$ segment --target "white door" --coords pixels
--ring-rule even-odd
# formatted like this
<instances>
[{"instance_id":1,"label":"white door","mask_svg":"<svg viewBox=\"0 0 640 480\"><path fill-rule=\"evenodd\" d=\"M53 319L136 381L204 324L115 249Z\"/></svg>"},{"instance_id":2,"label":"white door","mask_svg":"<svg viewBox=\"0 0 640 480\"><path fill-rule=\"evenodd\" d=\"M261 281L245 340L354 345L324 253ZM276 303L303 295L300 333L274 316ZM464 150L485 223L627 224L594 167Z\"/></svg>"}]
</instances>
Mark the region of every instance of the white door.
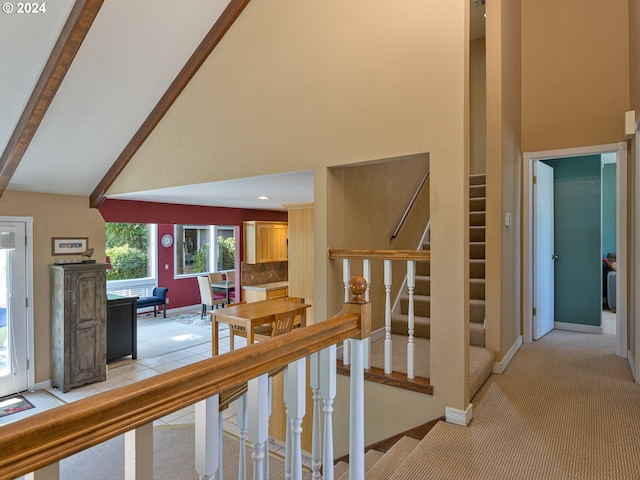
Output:
<instances>
[{"instance_id":1,"label":"white door","mask_svg":"<svg viewBox=\"0 0 640 480\"><path fill-rule=\"evenodd\" d=\"M554 263L556 258L554 252L554 199L553 186L554 172L552 167L539 161L534 161L533 168L535 181L533 191L533 257L533 284L534 288L533 295L533 305L534 309L533 322L533 339L537 340L554 328Z\"/></svg>"},{"instance_id":2,"label":"white door","mask_svg":"<svg viewBox=\"0 0 640 480\"><path fill-rule=\"evenodd\" d=\"M25 224L20 222L0 222L0 397L26 390L28 378L27 371L27 308Z\"/></svg>"}]
</instances>

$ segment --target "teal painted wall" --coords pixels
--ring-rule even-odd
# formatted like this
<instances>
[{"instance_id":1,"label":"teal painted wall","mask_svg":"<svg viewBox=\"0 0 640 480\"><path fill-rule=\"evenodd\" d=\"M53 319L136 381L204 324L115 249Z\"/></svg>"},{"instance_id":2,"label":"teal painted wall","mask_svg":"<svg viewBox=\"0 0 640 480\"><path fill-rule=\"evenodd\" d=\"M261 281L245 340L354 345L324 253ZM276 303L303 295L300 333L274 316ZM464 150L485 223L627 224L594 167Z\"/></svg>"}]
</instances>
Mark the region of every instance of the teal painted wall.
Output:
<instances>
[{"instance_id":1,"label":"teal painted wall","mask_svg":"<svg viewBox=\"0 0 640 480\"><path fill-rule=\"evenodd\" d=\"M555 251L558 258L555 264L555 321L560 322L596 326L601 326L602 265L601 256L601 159L599 155L549 160L545 162L554 168L554 233Z\"/></svg>"},{"instance_id":2,"label":"teal painted wall","mask_svg":"<svg viewBox=\"0 0 640 480\"><path fill-rule=\"evenodd\" d=\"M606 257L607 253L612 252L616 252L616 164L614 163L603 164L602 171L602 257Z\"/></svg>"}]
</instances>

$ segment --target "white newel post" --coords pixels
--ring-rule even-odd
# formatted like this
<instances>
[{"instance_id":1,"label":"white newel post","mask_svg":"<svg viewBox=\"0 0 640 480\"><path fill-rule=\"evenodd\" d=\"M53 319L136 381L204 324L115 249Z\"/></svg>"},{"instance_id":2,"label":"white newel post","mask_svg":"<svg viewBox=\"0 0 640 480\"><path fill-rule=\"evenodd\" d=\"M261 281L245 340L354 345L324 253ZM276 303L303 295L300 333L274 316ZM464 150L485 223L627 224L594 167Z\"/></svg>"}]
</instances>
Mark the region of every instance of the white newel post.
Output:
<instances>
[{"instance_id":1,"label":"white newel post","mask_svg":"<svg viewBox=\"0 0 640 480\"><path fill-rule=\"evenodd\" d=\"M349 300L350 296L349 286L350 270L350 259L343 259L343 280L345 295L344 300L345 304ZM347 339L343 343L343 365L349 365L350 361L349 343Z\"/></svg>"},{"instance_id":2,"label":"white newel post","mask_svg":"<svg viewBox=\"0 0 640 480\"><path fill-rule=\"evenodd\" d=\"M320 388L321 394L324 404L324 430L323 459L322 463L324 467L323 472L323 480L334 480L333 432L332 424L333 404L336 393L336 345L331 345L320 352Z\"/></svg>"},{"instance_id":3,"label":"white newel post","mask_svg":"<svg viewBox=\"0 0 640 480\"><path fill-rule=\"evenodd\" d=\"M30 473L24 476L25 480L59 480L59 462L55 462L38 470Z\"/></svg>"},{"instance_id":4,"label":"white newel post","mask_svg":"<svg viewBox=\"0 0 640 480\"><path fill-rule=\"evenodd\" d=\"M220 427L219 395L215 395L195 404L195 467L200 480L209 480L222 478L218 476L220 465L220 450L221 448L219 431Z\"/></svg>"},{"instance_id":5,"label":"white newel post","mask_svg":"<svg viewBox=\"0 0 640 480\"><path fill-rule=\"evenodd\" d=\"M414 300L415 278L415 271L416 261L407 261L407 269L408 301L409 302L408 309L408 334L407 357L407 376L410 380L414 378L415 353L414 332L415 327L414 325L415 321L414 316Z\"/></svg>"},{"instance_id":6,"label":"white newel post","mask_svg":"<svg viewBox=\"0 0 640 480\"><path fill-rule=\"evenodd\" d=\"M252 443L253 451L252 455L254 466L254 480L264 480L265 456L267 453L268 429L268 406L269 383L268 374L264 374L249 381L248 386L249 424L249 438Z\"/></svg>"},{"instance_id":7,"label":"white newel post","mask_svg":"<svg viewBox=\"0 0 640 480\"><path fill-rule=\"evenodd\" d=\"M351 359L352 361L350 375L350 430L349 453L349 478L352 480L364 480L364 372L364 341L351 339Z\"/></svg>"},{"instance_id":8,"label":"white newel post","mask_svg":"<svg viewBox=\"0 0 640 480\"><path fill-rule=\"evenodd\" d=\"M391 294L392 272L392 260L384 260L384 274L385 296L385 331L384 354L384 370L385 374L391 374L392 370L392 351L391 328Z\"/></svg>"},{"instance_id":9,"label":"white newel post","mask_svg":"<svg viewBox=\"0 0 640 480\"><path fill-rule=\"evenodd\" d=\"M301 436L302 429L301 424L306 411L305 391L306 381L306 358L302 358L288 365L285 373L288 377L288 383L289 391L288 400L289 402L288 409L291 420L290 426L291 430L292 456L292 476L293 480L302 480L302 459Z\"/></svg>"},{"instance_id":10,"label":"white newel post","mask_svg":"<svg viewBox=\"0 0 640 480\"><path fill-rule=\"evenodd\" d=\"M311 459L312 479L321 479L322 455L322 430L321 401L322 397L320 391L320 365L319 353L317 352L310 355L309 359L310 365L310 385L313 397L312 440L312 455Z\"/></svg>"},{"instance_id":11,"label":"white newel post","mask_svg":"<svg viewBox=\"0 0 640 480\"><path fill-rule=\"evenodd\" d=\"M371 261L368 259L363 259L363 276L366 282L365 300L368 302L370 301L371 271ZM371 345L370 338L366 338L364 346L364 368L369 370L370 366L371 350Z\"/></svg>"},{"instance_id":12,"label":"white newel post","mask_svg":"<svg viewBox=\"0 0 640 480\"><path fill-rule=\"evenodd\" d=\"M237 401L237 424L239 435L239 449L238 472L238 480L246 480L246 464L247 460L246 453L246 443L248 427L248 394L244 393Z\"/></svg>"}]
</instances>

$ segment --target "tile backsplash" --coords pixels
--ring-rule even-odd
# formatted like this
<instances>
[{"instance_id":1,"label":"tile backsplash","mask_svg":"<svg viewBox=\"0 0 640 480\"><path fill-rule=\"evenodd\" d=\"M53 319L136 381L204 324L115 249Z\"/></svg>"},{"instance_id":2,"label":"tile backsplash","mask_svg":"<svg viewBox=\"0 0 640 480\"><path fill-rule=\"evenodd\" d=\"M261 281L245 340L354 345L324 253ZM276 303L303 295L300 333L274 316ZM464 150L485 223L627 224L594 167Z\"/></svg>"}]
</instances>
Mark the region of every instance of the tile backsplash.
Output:
<instances>
[{"instance_id":1,"label":"tile backsplash","mask_svg":"<svg viewBox=\"0 0 640 480\"><path fill-rule=\"evenodd\" d=\"M253 264L249 264L242 262L241 266L242 272L242 286L250 286L276 282L287 281L288 279L288 262L273 262Z\"/></svg>"}]
</instances>

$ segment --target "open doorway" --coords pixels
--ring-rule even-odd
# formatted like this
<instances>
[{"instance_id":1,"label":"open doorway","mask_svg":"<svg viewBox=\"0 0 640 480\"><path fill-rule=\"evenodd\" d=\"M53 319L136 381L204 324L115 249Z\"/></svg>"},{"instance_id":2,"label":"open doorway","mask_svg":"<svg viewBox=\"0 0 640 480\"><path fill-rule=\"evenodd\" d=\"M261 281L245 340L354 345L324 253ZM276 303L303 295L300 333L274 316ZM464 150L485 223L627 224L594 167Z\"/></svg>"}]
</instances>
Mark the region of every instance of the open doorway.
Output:
<instances>
[{"instance_id":1,"label":"open doorway","mask_svg":"<svg viewBox=\"0 0 640 480\"><path fill-rule=\"evenodd\" d=\"M536 252L535 248L534 209L534 190L533 186L534 168L538 161L562 158L579 157L595 155L614 154L617 163L616 174L616 188L617 192L616 209L616 249L617 254L616 323L616 352L618 356L626 357L627 330L626 291L627 273L626 269L627 209L626 200L627 196L626 175L627 168L626 143L531 153L524 154L524 172L525 176L523 210L523 251L524 255L523 274L523 310L525 314L523 320L523 342L531 342L535 338L533 330L534 326L534 311L537 293L534 277ZM597 295L598 302L602 295Z\"/></svg>"}]
</instances>

